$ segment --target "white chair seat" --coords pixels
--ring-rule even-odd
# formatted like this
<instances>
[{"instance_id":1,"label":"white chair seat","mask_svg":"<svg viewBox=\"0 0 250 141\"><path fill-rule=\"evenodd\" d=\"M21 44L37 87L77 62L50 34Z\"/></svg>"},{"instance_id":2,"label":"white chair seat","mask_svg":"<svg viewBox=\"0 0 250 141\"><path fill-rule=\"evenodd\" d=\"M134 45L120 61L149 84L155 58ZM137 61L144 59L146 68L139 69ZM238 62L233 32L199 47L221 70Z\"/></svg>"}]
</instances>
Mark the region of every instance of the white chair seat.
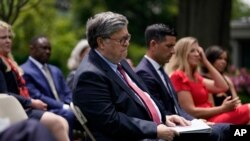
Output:
<instances>
[{"instance_id":1,"label":"white chair seat","mask_svg":"<svg viewBox=\"0 0 250 141\"><path fill-rule=\"evenodd\" d=\"M12 96L5 94L0 94L0 118L5 119L9 119L11 125L12 124L17 123L17 122L28 119L28 117L25 111L22 106L16 98Z\"/></svg>"}]
</instances>

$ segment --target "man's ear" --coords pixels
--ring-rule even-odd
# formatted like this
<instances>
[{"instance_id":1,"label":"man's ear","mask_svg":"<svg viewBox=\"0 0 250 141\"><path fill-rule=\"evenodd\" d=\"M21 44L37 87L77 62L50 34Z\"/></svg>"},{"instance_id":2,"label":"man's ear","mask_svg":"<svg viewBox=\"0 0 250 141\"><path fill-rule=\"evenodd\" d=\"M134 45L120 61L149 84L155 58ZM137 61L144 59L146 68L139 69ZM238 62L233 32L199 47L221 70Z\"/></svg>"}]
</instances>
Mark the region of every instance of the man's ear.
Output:
<instances>
[{"instance_id":1,"label":"man's ear","mask_svg":"<svg viewBox=\"0 0 250 141\"><path fill-rule=\"evenodd\" d=\"M155 40L151 40L149 44L150 49L151 49L155 50L158 44Z\"/></svg>"},{"instance_id":2,"label":"man's ear","mask_svg":"<svg viewBox=\"0 0 250 141\"><path fill-rule=\"evenodd\" d=\"M96 41L97 39L98 48L99 46L102 50L104 46L104 39L101 37L97 37Z\"/></svg>"}]
</instances>

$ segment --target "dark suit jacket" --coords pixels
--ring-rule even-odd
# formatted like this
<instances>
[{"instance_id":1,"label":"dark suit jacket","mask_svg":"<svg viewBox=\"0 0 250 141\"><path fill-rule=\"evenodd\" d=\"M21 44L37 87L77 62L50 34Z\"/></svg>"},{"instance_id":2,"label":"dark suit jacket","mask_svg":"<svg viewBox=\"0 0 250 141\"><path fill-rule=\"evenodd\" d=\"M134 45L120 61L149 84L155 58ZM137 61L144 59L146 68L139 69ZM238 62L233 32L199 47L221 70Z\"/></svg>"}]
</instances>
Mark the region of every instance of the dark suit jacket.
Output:
<instances>
[{"instance_id":1,"label":"dark suit jacket","mask_svg":"<svg viewBox=\"0 0 250 141\"><path fill-rule=\"evenodd\" d=\"M39 99L48 104L48 108L51 109L61 109L63 105L63 103L65 103L69 104L72 100L72 95L71 91L67 85L66 85L64 77L62 73L57 67L52 65L48 65L48 67L50 71L53 78L56 89L59 96L62 102L56 101L52 91L47 80L41 71L33 62L28 59L25 63L21 65L22 70L23 68L24 73L24 77L25 81L30 93L31 98Z\"/></svg>"},{"instance_id":2,"label":"dark suit jacket","mask_svg":"<svg viewBox=\"0 0 250 141\"><path fill-rule=\"evenodd\" d=\"M172 108L174 105L173 99L171 101L171 99L164 84L162 80L153 66L148 60L144 57L141 61L136 68L136 73L140 76L147 86L150 92L153 96L157 98L158 101L161 101L158 103L161 103L165 109L167 111L173 114L177 114L171 110L173 110ZM224 141L229 140L230 136L230 128L229 124L216 124L212 126L212 131L210 135L209 136L205 136L201 134L201 136L198 134L188 136L186 133L187 136L183 136L184 134L182 135L182 139L187 140L203 140L220 141ZM187 113L181 108L177 105L176 107L178 111L178 114L183 117L190 120L194 118L193 117ZM174 96L171 98L174 98L178 103L176 93L174 90ZM171 83L170 86L174 89Z\"/></svg>"},{"instance_id":3,"label":"dark suit jacket","mask_svg":"<svg viewBox=\"0 0 250 141\"><path fill-rule=\"evenodd\" d=\"M159 101L165 109L167 111L171 114L178 114L183 117L190 120L191 119L193 119L193 117L185 112L182 108L180 108L179 104L177 105L175 105L174 100L171 98L175 98L176 101L178 101L176 96L177 96L175 92L173 96L174 97L170 97L166 88L166 87L163 82L159 75L151 63L144 57L141 61L136 68L136 72L146 84L151 94ZM174 105L176 107L179 113L176 113L174 109ZM174 89L173 86L172 88ZM172 87L172 84L171 85Z\"/></svg>"},{"instance_id":4,"label":"dark suit jacket","mask_svg":"<svg viewBox=\"0 0 250 141\"><path fill-rule=\"evenodd\" d=\"M7 67L6 66L0 57L0 93L4 93L9 94L15 97L16 97L23 107L24 108L29 108L30 104L31 104L31 100L23 97L19 95L19 93L17 81L15 76L13 72L11 71L7 71Z\"/></svg>"},{"instance_id":5,"label":"dark suit jacket","mask_svg":"<svg viewBox=\"0 0 250 141\"><path fill-rule=\"evenodd\" d=\"M111 141L130 141L137 140L145 138L156 138L157 136L156 130L157 126L151 119L145 108L140 101L133 92L125 83L97 53L92 49L89 53L83 60L76 73L75 81L74 82L75 86L75 90L73 93L73 101L75 105L79 106L81 110L88 120L88 125L97 140L104 141L108 140ZM145 91L148 91L143 83L133 71L124 59L121 63L123 68L131 78L139 87ZM162 119L164 119L165 115L166 114L162 113Z\"/></svg>"}]
</instances>

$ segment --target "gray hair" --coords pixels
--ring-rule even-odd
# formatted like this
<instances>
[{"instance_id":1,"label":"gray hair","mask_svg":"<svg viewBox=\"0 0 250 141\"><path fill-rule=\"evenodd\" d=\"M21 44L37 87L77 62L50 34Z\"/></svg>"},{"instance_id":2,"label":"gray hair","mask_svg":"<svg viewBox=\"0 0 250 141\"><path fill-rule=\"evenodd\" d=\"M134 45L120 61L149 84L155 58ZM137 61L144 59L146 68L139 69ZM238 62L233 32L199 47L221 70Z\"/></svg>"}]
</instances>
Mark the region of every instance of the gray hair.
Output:
<instances>
[{"instance_id":1,"label":"gray hair","mask_svg":"<svg viewBox=\"0 0 250 141\"><path fill-rule=\"evenodd\" d=\"M87 40L85 39L83 39L79 41L72 51L71 54L70 58L68 60L68 64L67 62L68 69L72 70L77 69L80 64L82 58L80 56L83 50L89 48L89 45Z\"/></svg>"},{"instance_id":2,"label":"gray hair","mask_svg":"<svg viewBox=\"0 0 250 141\"><path fill-rule=\"evenodd\" d=\"M110 12L105 12L99 13L88 19L87 24L87 31L86 33L89 44L91 48L96 48L98 47L97 42L97 38L100 37L107 38L115 32L122 28L127 26L128 25L128 21L126 17L120 14L111 12L109 11Z\"/></svg>"}]
</instances>

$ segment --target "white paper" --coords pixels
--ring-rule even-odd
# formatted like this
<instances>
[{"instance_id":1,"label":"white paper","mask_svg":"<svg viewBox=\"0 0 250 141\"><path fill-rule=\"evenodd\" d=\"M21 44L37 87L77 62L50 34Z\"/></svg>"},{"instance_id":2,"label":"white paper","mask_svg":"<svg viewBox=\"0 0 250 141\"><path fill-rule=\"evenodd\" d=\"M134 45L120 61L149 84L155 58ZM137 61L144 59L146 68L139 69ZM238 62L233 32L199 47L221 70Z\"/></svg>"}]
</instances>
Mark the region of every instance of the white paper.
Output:
<instances>
[{"instance_id":1,"label":"white paper","mask_svg":"<svg viewBox=\"0 0 250 141\"><path fill-rule=\"evenodd\" d=\"M211 127L209 126L204 122L201 120L195 119L191 121L191 125L189 126L179 126L173 127L173 129L180 133L210 133L211 131Z\"/></svg>"}]
</instances>

